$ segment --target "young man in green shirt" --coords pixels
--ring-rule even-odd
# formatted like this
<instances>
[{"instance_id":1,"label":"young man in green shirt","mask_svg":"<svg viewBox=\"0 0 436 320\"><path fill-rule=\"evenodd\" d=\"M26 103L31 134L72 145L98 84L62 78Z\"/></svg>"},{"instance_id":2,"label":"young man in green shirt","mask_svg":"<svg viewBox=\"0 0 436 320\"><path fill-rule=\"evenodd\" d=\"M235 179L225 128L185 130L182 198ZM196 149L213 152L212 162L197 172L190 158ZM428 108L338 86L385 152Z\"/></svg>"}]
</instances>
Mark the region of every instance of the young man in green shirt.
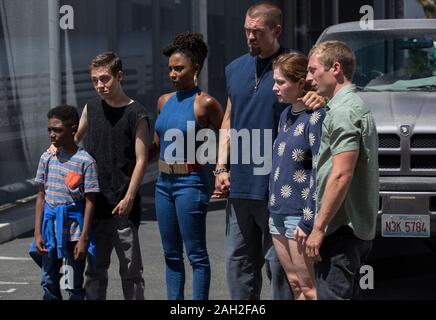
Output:
<instances>
[{"instance_id":1,"label":"young man in green shirt","mask_svg":"<svg viewBox=\"0 0 436 320\"><path fill-rule=\"evenodd\" d=\"M359 297L360 269L369 254L375 234L376 220L378 205L378 141L375 123L371 113L365 104L355 92L355 87L351 83L355 69L355 57L351 49L340 41L328 41L319 44L310 50L307 80L311 81L318 93L330 99L326 107L326 117L323 124L321 145L318 157L314 159L317 170L317 212L313 230L306 243L306 251L309 257L316 262L315 268L318 299L354 299Z\"/></svg>"}]
</instances>

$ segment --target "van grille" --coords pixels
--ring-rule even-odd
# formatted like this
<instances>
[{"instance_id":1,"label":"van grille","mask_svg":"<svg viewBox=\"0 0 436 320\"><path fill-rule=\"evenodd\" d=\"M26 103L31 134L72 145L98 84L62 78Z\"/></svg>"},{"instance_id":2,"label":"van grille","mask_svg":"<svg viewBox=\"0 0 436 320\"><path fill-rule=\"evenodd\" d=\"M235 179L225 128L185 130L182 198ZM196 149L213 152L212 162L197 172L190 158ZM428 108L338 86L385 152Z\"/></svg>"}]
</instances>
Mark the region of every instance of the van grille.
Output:
<instances>
[{"instance_id":1,"label":"van grille","mask_svg":"<svg viewBox=\"0 0 436 320\"><path fill-rule=\"evenodd\" d=\"M414 169L436 169L436 156L434 155L415 155L411 157L411 168Z\"/></svg>"},{"instance_id":2,"label":"van grille","mask_svg":"<svg viewBox=\"0 0 436 320\"><path fill-rule=\"evenodd\" d=\"M401 157L396 155L379 155L379 168L382 169L400 169L401 165Z\"/></svg>"},{"instance_id":3,"label":"van grille","mask_svg":"<svg viewBox=\"0 0 436 320\"><path fill-rule=\"evenodd\" d=\"M407 176L436 176L436 133L420 133L409 136L401 136L395 133L384 133L379 135L379 170L381 175L392 176L402 175Z\"/></svg>"},{"instance_id":4,"label":"van grille","mask_svg":"<svg viewBox=\"0 0 436 320\"><path fill-rule=\"evenodd\" d=\"M396 149L400 148L400 138L398 135L392 134L380 134L379 137L379 148L384 149Z\"/></svg>"},{"instance_id":5,"label":"van grille","mask_svg":"<svg viewBox=\"0 0 436 320\"><path fill-rule=\"evenodd\" d=\"M436 135L432 134L417 134L412 137L411 142L411 148L417 149L436 148Z\"/></svg>"}]
</instances>

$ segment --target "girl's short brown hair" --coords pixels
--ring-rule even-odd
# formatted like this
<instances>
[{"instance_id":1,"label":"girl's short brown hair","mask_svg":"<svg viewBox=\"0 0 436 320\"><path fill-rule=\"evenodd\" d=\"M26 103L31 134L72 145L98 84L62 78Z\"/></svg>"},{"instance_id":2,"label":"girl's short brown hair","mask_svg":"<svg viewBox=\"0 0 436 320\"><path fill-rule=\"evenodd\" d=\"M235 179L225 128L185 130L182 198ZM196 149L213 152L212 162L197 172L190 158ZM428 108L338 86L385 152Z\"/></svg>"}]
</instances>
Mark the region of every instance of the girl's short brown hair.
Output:
<instances>
[{"instance_id":1,"label":"girl's short brown hair","mask_svg":"<svg viewBox=\"0 0 436 320\"><path fill-rule=\"evenodd\" d=\"M286 78L294 82L298 82L301 79L306 80L307 72L308 59L305 55L297 52L292 52L290 53L285 53L279 56L273 63L273 69L279 69ZM305 81L305 86L304 90L309 92L312 88L310 83L306 82Z\"/></svg>"}]
</instances>

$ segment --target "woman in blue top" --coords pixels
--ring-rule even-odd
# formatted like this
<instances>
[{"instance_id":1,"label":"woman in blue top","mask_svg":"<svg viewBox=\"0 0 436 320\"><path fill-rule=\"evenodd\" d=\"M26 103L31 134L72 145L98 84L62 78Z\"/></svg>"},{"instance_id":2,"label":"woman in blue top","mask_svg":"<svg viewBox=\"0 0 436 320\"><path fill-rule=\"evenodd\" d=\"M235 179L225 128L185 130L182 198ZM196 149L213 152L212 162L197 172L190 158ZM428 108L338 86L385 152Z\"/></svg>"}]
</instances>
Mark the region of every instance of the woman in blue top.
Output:
<instances>
[{"instance_id":1,"label":"woman in blue top","mask_svg":"<svg viewBox=\"0 0 436 320\"><path fill-rule=\"evenodd\" d=\"M305 240L312 230L315 213L315 190L315 165L321 138L322 124L325 114L324 110L308 111L301 99L310 88L310 84L305 81L308 61L304 55L297 53L287 53L282 55L273 63L274 77L274 83L273 90L278 98L279 102L291 104L283 112L280 119L277 138L274 143L273 152L273 162L270 180L270 191L269 210L271 215L270 220L270 232L280 261L285 271L294 294L295 299L316 299L316 292L313 274L313 267L305 254L304 246Z\"/></svg>"},{"instance_id":2,"label":"woman in blue top","mask_svg":"<svg viewBox=\"0 0 436 320\"><path fill-rule=\"evenodd\" d=\"M183 258L183 245L185 246L188 258L193 270L192 299L197 300L208 300L210 283L210 267L206 244L206 214L210 195L206 172L197 161L196 156L199 145L196 141L197 132L211 125L215 128L220 128L223 116L223 111L218 101L197 87L197 78L202 68L208 50L201 34L195 33L183 33L177 35L169 46L163 50L163 54L169 58L169 77L176 91L161 96L158 101L158 116L155 127L154 142L150 151L150 158L160 152L159 167L160 172L156 186L155 203L158 222L163 246L166 268L167 297L171 300L184 300L184 290L185 274Z\"/></svg>"}]
</instances>

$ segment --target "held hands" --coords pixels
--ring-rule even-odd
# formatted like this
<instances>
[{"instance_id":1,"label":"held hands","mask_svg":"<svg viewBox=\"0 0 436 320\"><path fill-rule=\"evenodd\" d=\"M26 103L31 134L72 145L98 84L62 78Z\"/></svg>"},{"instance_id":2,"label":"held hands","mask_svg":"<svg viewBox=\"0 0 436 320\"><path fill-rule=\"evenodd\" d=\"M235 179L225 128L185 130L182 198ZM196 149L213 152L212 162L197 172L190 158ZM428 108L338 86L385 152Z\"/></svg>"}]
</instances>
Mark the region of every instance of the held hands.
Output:
<instances>
[{"instance_id":1,"label":"held hands","mask_svg":"<svg viewBox=\"0 0 436 320\"><path fill-rule=\"evenodd\" d=\"M311 110L315 110L325 106L327 103L327 99L324 97L319 95L314 91L308 91L304 97L298 99L298 101L302 101L305 105L307 109Z\"/></svg>"},{"instance_id":2,"label":"held hands","mask_svg":"<svg viewBox=\"0 0 436 320\"><path fill-rule=\"evenodd\" d=\"M230 176L229 172L223 172L218 174L215 178L215 189L213 193L211 198L214 199L220 199L227 198L229 194L230 188Z\"/></svg>"},{"instance_id":3,"label":"held hands","mask_svg":"<svg viewBox=\"0 0 436 320\"><path fill-rule=\"evenodd\" d=\"M132 209L134 200L132 199L125 198L119 202L117 206L113 209L112 213L113 215L117 215L121 217L124 216L128 216L130 213Z\"/></svg>"},{"instance_id":4,"label":"held hands","mask_svg":"<svg viewBox=\"0 0 436 320\"><path fill-rule=\"evenodd\" d=\"M319 251L324 237L324 232L320 231L316 231L315 229L311 232L309 236L298 226L295 231L295 240L296 240L299 252L305 252L308 258L314 263L322 261Z\"/></svg>"}]
</instances>

